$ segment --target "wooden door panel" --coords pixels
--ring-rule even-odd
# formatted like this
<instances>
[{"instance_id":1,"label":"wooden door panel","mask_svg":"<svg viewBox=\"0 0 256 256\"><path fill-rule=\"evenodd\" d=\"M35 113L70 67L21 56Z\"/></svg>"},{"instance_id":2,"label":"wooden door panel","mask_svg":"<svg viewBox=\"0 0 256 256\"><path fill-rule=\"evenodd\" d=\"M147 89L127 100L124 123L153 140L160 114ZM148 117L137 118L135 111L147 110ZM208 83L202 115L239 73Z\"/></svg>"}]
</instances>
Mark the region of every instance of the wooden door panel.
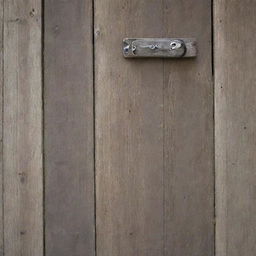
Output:
<instances>
[{"instance_id":1,"label":"wooden door panel","mask_svg":"<svg viewBox=\"0 0 256 256\"><path fill-rule=\"evenodd\" d=\"M43 178L42 155L42 63L41 53L42 47L41 41L42 37L42 13L40 0L22 0L18 1L4 1L3 10L4 21L3 26L3 89L3 180L3 229L4 255L9 256L16 256L21 255L32 256L36 255L43 256Z\"/></svg>"},{"instance_id":2,"label":"wooden door panel","mask_svg":"<svg viewBox=\"0 0 256 256\"><path fill-rule=\"evenodd\" d=\"M216 153L215 157L216 169L216 256L239 256L241 255L252 256L256 255L256 225L255 186L256 182L255 171L256 162L255 153L256 149L255 138L255 134L256 124L255 120L256 106L255 68L256 66L254 37L256 26L256 18L255 13L256 5L256 1L239 1L217 0L214 7L215 45L215 132Z\"/></svg>"},{"instance_id":3,"label":"wooden door panel","mask_svg":"<svg viewBox=\"0 0 256 256\"><path fill-rule=\"evenodd\" d=\"M211 1L200 0L192 1L169 0L161 1L141 1L109 0L105 1L95 0L95 72L96 136L96 187L97 249L98 255L205 255L213 255L214 243L214 181L213 158L213 97L211 43ZM127 60L121 56L121 41L126 37L197 37L199 52L197 59L185 60L163 60L159 59Z\"/></svg>"},{"instance_id":4,"label":"wooden door panel","mask_svg":"<svg viewBox=\"0 0 256 256\"><path fill-rule=\"evenodd\" d=\"M52 256L82 256L86 255L93 256L95 252L94 247L94 179L93 108L93 62L92 39L92 2L88 0L74 0L70 1L54 0L45 0L45 9L44 72L44 103L45 175L45 256Z\"/></svg>"}]
</instances>

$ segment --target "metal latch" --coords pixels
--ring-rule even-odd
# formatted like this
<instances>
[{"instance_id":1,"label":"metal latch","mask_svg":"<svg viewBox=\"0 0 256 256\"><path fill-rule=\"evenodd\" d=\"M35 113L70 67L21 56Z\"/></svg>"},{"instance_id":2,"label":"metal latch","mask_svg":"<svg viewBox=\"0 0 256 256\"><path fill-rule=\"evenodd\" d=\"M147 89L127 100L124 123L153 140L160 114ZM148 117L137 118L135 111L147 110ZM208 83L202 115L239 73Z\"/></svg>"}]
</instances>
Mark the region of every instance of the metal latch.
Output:
<instances>
[{"instance_id":1,"label":"metal latch","mask_svg":"<svg viewBox=\"0 0 256 256\"><path fill-rule=\"evenodd\" d=\"M196 40L192 38L136 38L138 39L130 38L125 38L123 41L123 54L125 58L145 58L149 57L158 58L181 58L196 57L197 51Z\"/></svg>"}]
</instances>

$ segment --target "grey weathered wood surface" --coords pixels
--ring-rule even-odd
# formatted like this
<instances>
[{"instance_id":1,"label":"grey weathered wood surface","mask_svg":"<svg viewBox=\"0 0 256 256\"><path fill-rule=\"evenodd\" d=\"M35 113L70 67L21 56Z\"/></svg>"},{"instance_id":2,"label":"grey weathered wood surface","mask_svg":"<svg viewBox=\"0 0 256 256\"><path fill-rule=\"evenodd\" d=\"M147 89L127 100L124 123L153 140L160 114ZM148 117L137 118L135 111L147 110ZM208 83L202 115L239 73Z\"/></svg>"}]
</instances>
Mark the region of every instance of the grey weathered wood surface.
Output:
<instances>
[{"instance_id":1,"label":"grey weathered wood surface","mask_svg":"<svg viewBox=\"0 0 256 256\"><path fill-rule=\"evenodd\" d=\"M45 0L45 25L44 74L45 82L44 87L45 113L44 117L45 159L45 214L46 256L55 256L59 255L66 256L74 255L79 256L94 255L94 164L93 149L93 83L92 18L92 1L86 0L63 1L59 0Z\"/></svg>"},{"instance_id":2,"label":"grey weathered wood surface","mask_svg":"<svg viewBox=\"0 0 256 256\"><path fill-rule=\"evenodd\" d=\"M162 4L157 1L139 1L109 0L103 1L95 0L95 25L96 43L95 53L96 75L95 79L96 99L96 153L97 241L97 255L105 256L110 255L116 256L141 255L154 256L163 254L163 228L164 224L163 195L164 191L163 184L163 92L163 63L161 59L148 60L128 60L124 59L121 52L122 40L126 37L162 37L162 21L158 19L162 10Z\"/></svg>"},{"instance_id":3,"label":"grey weathered wood surface","mask_svg":"<svg viewBox=\"0 0 256 256\"><path fill-rule=\"evenodd\" d=\"M2 141L3 141L2 135L3 127L3 96L3 80L4 82L3 75L3 30L4 26L3 19L3 0L0 0L0 256L3 256L3 234L4 236L3 227L3 145Z\"/></svg>"},{"instance_id":4,"label":"grey weathered wood surface","mask_svg":"<svg viewBox=\"0 0 256 256\"><path fill-rule=\"evenodd\" d=\"M211 0L169 0L157 1L95 0L95 54L96 124L97 250L98 256L163 255L195 255L214 256L213 160L213 88L211 72ZM42 125L42 49L41 0L20 0L0 2L0 27L5 30L0 35L0 217L0 256L3 256L3 240L6 256L43 256L43 199L42 138L43 132L45 140L45 241L46 256L95 255L94 213L93 92L92 1L75 0L71 1L45 0L44 117L44 133ZM256 106L254 40L252 32L256 30L255 3L249 0L241 1L216 0L214 7L215 45L215 65L216 215L216 256L252 256L256 255L255 174L255 120ZM189 60L125 60L122 55L122 39L126 37L195 37L198 41L198 58Z\"/></svg>"},{"instance_id":5,"label":"grey weathered wood surface","mask_svg":"<svg viewBox=\"0 0 256 256\"><path fill-rule=\"evenodd\" d=\"M256 112L256 85L255 87L256 74L255 69L256 65L254 36L256 28L256 18L255 14L256 6L256 1L239 1L217 0L215 3L214 13L215 29L215 110L216 114L215 118L216 130L215 134L216 146L216 206L217 212L216 241L216 256L239 256L241 255L252 256L256 255L256 207L255 203L256 183L256 178L255 174L256 162L255 154L256 150L256 120L255 116Z\"/></svg>"},{"instance_id":6,"label":"grey weathered wood surface","mask_svg":"<svg viewBox=\"0 0 256 256\"><path fill-rule=\"evenodd\" d=\"M42 87L41 42L42 30L41 23L41 0L21 0L19 1L4 1L4 113L3 136L4 146L3 150L4 166L4 256L17 256L21 255L32 256L43 256L43 200L42 155Z\"/></svg>"},{"instance_id":7,"label":"grey weathered wood surface","mask_svg":"<svg viewBox=\"0 0 256 256\"><path fill-rule=\"evenodd\" d=\"M176 1L167 0L164 6L164 35L182 37L196 37L198 42L198 55L196 59L184 60L175 62L165 61L163 73L164 79L163 90L164 100L164 188L165 228L164 232L165 242L165 255L175 256L180 255L199 255L210 256L214 255L214 188L213 121L213 93L211 43L211 1L207 0L186 1L174 0Z\"/></svg>"},{"instance_id":8,"label":"grey weathered wood surface","mask_svg":"<svg viewBox=\"0 0 256 256\"><path fill-rule=\"evenodd\" d=\"M155 1L95 0L95 36L96 42L95 55L96 123L96 172L97 222L97 254L103 256L154 255L213 255L214 243L214 208L213 204L214 186L213 157L213 90L211 68L211 0L197 0L192 2L176 0ZM196 37L199 41L199 52L197 60L161 60L157 59L135 60L127 60L120 54L122 39L128 37Z\"/></svg>"}]
</instances>

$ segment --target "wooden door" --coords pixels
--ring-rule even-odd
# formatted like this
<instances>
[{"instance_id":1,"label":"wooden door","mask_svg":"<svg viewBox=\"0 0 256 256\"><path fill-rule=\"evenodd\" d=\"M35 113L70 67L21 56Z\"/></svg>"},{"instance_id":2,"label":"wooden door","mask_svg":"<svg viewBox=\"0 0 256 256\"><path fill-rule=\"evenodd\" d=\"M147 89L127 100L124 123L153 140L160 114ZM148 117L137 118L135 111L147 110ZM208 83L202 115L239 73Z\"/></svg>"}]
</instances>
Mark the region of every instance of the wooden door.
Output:
<instances>
[{"instance_id":1,"label":"wooden door","mask_svg":"<svg viewBox=\"0 0 256 256\"><path fill-rule=\"evenodd\" d=\"M0 175L0 256L228 256L255 256L255 162L255 71L254 44L256 3L252 1L199 0L0 0ZM196 38L198 47L197 57L189 59L165 59L161 58L125 59L122 54L122 39L127 38Z\"/></svg>"},{"instance_id":2,"label":"wooden door","mask_svg":"<svg viewBox=\"0 0 256 256\"><path fill-rule=\"evenodd\" d=\"M185 255L213 255L214 247L214 181L213 158L213 94L211 40L211 1L206 0L186 1L175 0L155 1L95 0L95 121L96 171L96 219L97 251L99 255L145 255L149 256L164 255L178 256ZM120 53L120 44L125 37L194 37L198 39L199 55L197 59L181 60L145 59L126 60Z\"/></svg>"}]
</instances>

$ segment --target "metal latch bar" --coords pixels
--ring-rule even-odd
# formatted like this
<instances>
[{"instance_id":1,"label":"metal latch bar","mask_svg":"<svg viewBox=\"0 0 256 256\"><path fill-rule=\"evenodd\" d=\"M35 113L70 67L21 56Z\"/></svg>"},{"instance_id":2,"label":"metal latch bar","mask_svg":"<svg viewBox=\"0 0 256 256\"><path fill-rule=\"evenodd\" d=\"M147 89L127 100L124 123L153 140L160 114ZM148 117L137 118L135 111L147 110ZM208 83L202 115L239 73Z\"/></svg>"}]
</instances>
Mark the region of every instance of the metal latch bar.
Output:
<instances>
[{"instance_id":1,"label":"metal latch bar","mask_svg":"<svg viewBox=\"0 0 256 256\"><path fill-rule=\"evenodd\" d=\"M125 58L183 58L187 58L196 57L197 53L197 46L195 38L125 38L123 41L123 54Z\"/></svg>"}]
</instances>

